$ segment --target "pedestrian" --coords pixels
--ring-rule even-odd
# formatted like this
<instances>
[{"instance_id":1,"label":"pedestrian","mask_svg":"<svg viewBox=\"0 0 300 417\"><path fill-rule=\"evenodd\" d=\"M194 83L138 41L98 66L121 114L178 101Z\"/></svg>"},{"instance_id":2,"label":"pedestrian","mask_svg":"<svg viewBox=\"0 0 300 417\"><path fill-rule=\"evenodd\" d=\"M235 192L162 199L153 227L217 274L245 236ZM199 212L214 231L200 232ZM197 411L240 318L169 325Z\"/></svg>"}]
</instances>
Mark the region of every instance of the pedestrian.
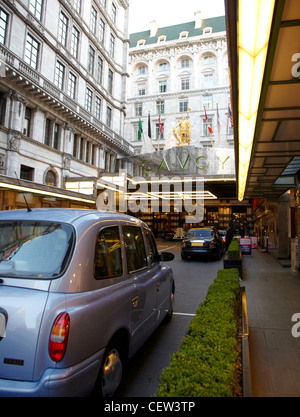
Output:
<instances>
[{"instance_id":1,"label":"pedestrian","mask_svg":"<svg viewBox=\"0 0 300 417\"><path fill-rule=\"evenodd\" d=\"M229 227L227 230L226 236L226 240L225 244L226 250L227 251L231 242L233 238L233 232L231 228Z\"/></svg>"},{"instance_id":2,"label":"pedestrian","mask_svg":"<svg viewBox=\"0 0 300 417\"><path fill-rule=\"evenodd\" d=\"M245 235L245 229L243 224L241 224L240 229L240 235L243 239Z\"/></svg>"}]
</instances>

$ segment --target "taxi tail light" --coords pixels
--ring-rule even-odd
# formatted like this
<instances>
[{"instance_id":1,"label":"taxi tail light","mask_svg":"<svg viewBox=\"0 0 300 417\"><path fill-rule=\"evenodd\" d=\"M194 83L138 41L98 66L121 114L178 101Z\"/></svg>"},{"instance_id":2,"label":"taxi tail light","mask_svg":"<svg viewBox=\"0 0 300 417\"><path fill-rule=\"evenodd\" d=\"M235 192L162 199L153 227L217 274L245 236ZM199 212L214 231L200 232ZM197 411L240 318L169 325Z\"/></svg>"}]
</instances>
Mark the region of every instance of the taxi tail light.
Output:
<instances>
[{"instance_id":1,"label":"taxi tail light","mask_svg":"<svg viewBox=\"0 0 300 417\"><path fill-rule=\"evenodd\" d=\"M210 242L209 245L209 246L211 249L215 248L215 246L214 242Z\"/></svg>"},{"instance_id":2,"label":"taxi tail light","mask_svg":"<svg viewBox=\"0 0 300 417\"><path fill-rule=\"evenodd\" d=\"M58 315L52 327L52 328L49 340L49 353L50 357L54 362L58 362L62 360L64 356L66 350L68 339L70 324L70 318L68 313L65 312Z\"/></svg>"}]
</instances>

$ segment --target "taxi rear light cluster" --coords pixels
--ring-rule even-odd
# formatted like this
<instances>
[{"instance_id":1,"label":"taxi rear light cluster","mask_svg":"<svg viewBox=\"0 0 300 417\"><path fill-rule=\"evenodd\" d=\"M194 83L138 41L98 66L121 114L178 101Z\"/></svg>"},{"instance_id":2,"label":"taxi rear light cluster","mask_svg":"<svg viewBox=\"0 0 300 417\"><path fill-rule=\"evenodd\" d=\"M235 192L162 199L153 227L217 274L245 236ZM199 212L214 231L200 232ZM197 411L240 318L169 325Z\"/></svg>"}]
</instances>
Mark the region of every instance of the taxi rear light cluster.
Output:
<instances>
[{"instance_id":1,"label":"taxi rear light cluster","mask_svg":"<svg viewBox=\"0 0 300 417\"><path fill-rule=\"evenodd\" d=\"M56 319L52 327L52 328L49 340L49 354L51 359L55 362L59 362L63 359L67 346L69 332L70 326L70 318L68 313L64 312L59 314Z\"/></svg>"}]
</instances>

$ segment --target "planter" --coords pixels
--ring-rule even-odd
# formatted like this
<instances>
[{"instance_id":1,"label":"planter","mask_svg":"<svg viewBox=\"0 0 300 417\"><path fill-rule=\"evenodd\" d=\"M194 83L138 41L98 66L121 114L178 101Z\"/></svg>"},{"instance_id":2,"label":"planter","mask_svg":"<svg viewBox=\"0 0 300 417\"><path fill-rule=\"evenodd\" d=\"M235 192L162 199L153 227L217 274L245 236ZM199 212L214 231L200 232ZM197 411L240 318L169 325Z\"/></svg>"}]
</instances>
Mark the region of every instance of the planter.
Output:
<instances>
[{"instance_id":1,"label":"planter","mask_svg":"<svg viewBox=\"0 0 300 417\"><path fill-rule=\"evenodd\" d=\"M161 375L156 397L239 397L243 396L241 337L246 335L241 318L241 293L238 272L234 270L228 271L223 270L218 271L217 277L212 285L208 288L207 294L190 323L179 348L170 359L170 365L164 369Z\"/></svg>"},{"instance_id":2,"label":"planter","mask_svg":"<svg viewBox=\"0 0 300 417\"><path fill-rule=\"evenodd\" d=\"M242 254L240 249L239 254L239 255L234 258L230 258L228 257L228 253L226 253L223 259L223 267L224 269L228 269L237 268L239 272L239 276L242 280L243 277L242 272Z\"/></svg>"},{"instance_id":3,"label":"planter","mask_svg":"<svg viewBox=\"0 0 300 417\"><path fill-rule=\"evenodd\" d=\"M250 358L249 349L249 334L248 319L246 297L246 292L245 287L241 287L241 297L242 309L241 320L242 322L240 334L241 334L241 340L242 362L242 371L243 377L242 375L243 391L243 397L252 397L251 376Z\"/></svg>"}]
</instances>

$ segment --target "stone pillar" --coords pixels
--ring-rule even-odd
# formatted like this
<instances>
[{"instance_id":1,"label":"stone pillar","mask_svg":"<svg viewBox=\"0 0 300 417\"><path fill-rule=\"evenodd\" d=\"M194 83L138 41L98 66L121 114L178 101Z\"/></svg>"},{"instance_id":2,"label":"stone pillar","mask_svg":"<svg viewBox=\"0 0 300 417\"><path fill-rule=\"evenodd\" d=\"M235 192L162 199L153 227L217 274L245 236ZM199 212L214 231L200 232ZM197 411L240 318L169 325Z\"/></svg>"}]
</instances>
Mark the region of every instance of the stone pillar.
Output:
<instances>
[{"instance_id":1,"label":"stone pillar","mask_svg":"<svg viewBox=\"0 0 300 417\"><path fill-rule=\"evenodd\" d=\"M67 123L63 123L63 127L62 131L65 133L61 135L61 146L60 150L67 153L72 154L72 143L71 136L72 132L74 135L74 129L71 128Z\"/></svg>"},{"instance_id":2,"label":"stone pillar","mask_svg":"<svg viewBox=\"0 0 300 417\"><path fill-rule=\"evenodd\" d=\"M295 189L291 189L290 192L290 227L291 249L291 268L292 272L297 272L298 270L298 239L296 225L296 206L295 193Z\"/></svg>"},{"instance_id":3,"label":"stone pillar","mask_svg":"<svg viewBox=\"0 0 300 417\"><path fill-rule=\"evenodd\" d=\"M16 131L23 133L23 124L24 120L25 108L27 104L27 100L19 94L15 92L13 92L11 96L12 100L11 117L11 124L10 128Z\"/></svg>"},{"instance_id":4,"label":"stone pillar","mask_svg":"<svg viewBox=\"0 0 300 417\"><path fill-rule=\"evenodd\" d=\"M289 229L289 201L279 201L278 206L278 258L288 258L290 254L290 250Z\"/></svg>"}]
</instances>

